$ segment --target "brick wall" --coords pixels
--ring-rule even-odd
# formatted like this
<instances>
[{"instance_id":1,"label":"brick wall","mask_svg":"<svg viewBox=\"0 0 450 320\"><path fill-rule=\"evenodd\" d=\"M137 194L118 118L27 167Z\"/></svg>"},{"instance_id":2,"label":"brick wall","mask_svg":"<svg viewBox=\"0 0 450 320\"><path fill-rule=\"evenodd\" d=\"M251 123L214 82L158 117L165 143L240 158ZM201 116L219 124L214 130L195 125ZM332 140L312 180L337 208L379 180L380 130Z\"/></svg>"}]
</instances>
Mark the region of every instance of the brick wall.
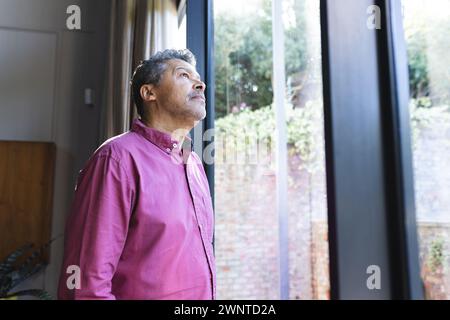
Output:
<instances>
[{"instance_id":1,"label":"brick wall","mask_svg":"<svg viewBox=\"0 0 450 320\"><path fill-rule=\"evenodd\" d=\"M274 169L270 164L216 164L215 174L216 178L216 197L215 201L216 217L215 239L217 264L218 299L279 299L278 218L276 211L276 177ZM326 219L325 178L323 172L309 173L305 169L299 170L300 160L297 156L289 156L289 191L288 196L289 210L289 251L290 299L327 299L329 295L327 226Z\"/></svg>"},{"instance_id":2,"label":"brick wall","mask_svg":"<svg viewBox=\"0 0 450 320\"><path fill-rule=\"evenodd\" d=\"M272 161L266 161L259 164L216 164L216 197L215 201L216 217L216 246L218 295L218 299L279 299L278 218L276 211L276 177ZM421 129L414 152L415 181L421 268L426 297L430 299L450 299L450 264L449 255L450 243L450 171L447 166L450 153L450 118L448 113L435 112L430 115L430 125ZM301 160L290 152L289 160L289 191L288 195L289 217L289 253L290 299L329 299L328 243L327 234L325 177L323 169L312 173L300 168ZM439 248L443 249L441 259L435 259L439 253ZM319 162L323 164L323 158L319 158Z\"/></svg>"}]
</instances>

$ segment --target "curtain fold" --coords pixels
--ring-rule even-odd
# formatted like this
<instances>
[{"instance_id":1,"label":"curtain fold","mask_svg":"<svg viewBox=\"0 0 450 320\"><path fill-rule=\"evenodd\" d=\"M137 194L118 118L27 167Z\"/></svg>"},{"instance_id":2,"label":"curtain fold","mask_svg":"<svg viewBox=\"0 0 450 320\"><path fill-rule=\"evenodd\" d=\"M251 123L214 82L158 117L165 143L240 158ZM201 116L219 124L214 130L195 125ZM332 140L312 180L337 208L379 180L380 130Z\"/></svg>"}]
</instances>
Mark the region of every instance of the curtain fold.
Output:
<instances>
[{"instance_id":1,"label":"curtain fold","mask_svg":"<svg viewBox=\"0 0 450 320\"><path fill-rule=\"evenodd\" d=\"M148 58L158 51L175 47L178 30L178 22L176 0L112 0L110 19L110 29L105 91L105 104L102 109L100 143L111 137L129 130L132 121L138 116L131 95L130 79L133 71L140 61Z\"/></svg>"}]
</instances>

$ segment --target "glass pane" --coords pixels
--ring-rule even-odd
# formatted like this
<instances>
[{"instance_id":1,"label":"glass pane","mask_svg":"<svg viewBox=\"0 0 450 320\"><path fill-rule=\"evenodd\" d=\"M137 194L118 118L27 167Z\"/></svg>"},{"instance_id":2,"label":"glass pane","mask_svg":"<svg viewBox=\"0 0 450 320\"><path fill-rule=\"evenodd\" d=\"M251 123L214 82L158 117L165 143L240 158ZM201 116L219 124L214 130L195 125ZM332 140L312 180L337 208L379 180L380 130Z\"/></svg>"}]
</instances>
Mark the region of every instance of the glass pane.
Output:
<instances>
[{"instance_id":1,"label":"glass pane","mask_svg":"<svg viewBox=\"0 0 450 320\"><path fill-rule=\"evenodd\" d=\"M404 24L409 60L410 103L411 121L413 136L413 154L417 218L420 252L421 273L426 299L450 299L450 262L449 258L450 234L450 170L447 163L450 158L450 54L450 43L449 39L450 31L450 0L436 0L432 1L414 0L402 1L404 17Z\"/></svg>"},{"instance_id":2,"label":"glass pane","mask_svg":"<svg viewBox=\"0 0 450 320\"><path fill-rule=\"evenodd\" d=\"M279 214L276 203L277 178L281 175L276 166L277 151L275 109L273 102L272 70L275 57L272 52L272 2L268 0L237 1L214 0L215 82L215 108L216 116L215 129L215 250L217 265L217 299L280 299ZM286 84L285 99L288 163L284 169L288 179L288 215L289 299L328 299L329 295L327 227L321 70L319 2L315 0L283 0Z\"/></svg>"}]
</instances>

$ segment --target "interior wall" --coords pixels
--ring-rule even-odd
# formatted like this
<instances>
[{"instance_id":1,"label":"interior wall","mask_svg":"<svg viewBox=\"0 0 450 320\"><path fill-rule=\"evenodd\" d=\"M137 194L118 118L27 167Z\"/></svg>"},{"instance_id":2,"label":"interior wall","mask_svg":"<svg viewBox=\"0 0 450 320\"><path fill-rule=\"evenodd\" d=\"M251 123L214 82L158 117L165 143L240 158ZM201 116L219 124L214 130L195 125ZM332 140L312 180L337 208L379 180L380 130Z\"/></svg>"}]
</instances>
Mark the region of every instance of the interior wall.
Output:
<instances>
[{"instance_id":1,"label":"interior wall","mask_svg":"<svg viewBox=\"0 0 450 320\"><path fill-rule=\"evenodd\" d=\"M57 147L54 189L52 226L52 236L59 238L52 244L50 263L45 272L22 284L19 289L44 288L55 298L63 251L63 235L66 219L73 194L75 179L84 163L99 144L100 113L103 103L102 94L105 74L110 4L108 0L0 0L0 140L53 141ZM78 5L81 10L81 30L67 30L66 19L70 16L65 11L69 5ZM83 91L87 88L93 89L93 105L85 105Z\"/></svg>"}]
</instances>

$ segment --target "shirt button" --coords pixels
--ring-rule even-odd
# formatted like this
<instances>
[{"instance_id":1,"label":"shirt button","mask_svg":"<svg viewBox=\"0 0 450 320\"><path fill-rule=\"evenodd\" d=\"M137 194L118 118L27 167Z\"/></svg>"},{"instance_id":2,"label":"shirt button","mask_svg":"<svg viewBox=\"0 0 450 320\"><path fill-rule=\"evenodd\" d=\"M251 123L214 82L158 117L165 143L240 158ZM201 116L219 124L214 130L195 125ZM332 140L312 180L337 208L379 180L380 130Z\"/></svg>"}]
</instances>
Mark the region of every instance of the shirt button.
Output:
<instances>
[{"instance_id":1,"label":"shirt button","mask_svg":"<svg viewBox=\"0 0 450 320\"><path fill-rule=\"evenodd\" d=\"M175 144L174 142L173 147L176 148L177 146L176 142Z\"/></svg>"}]
</instances>

